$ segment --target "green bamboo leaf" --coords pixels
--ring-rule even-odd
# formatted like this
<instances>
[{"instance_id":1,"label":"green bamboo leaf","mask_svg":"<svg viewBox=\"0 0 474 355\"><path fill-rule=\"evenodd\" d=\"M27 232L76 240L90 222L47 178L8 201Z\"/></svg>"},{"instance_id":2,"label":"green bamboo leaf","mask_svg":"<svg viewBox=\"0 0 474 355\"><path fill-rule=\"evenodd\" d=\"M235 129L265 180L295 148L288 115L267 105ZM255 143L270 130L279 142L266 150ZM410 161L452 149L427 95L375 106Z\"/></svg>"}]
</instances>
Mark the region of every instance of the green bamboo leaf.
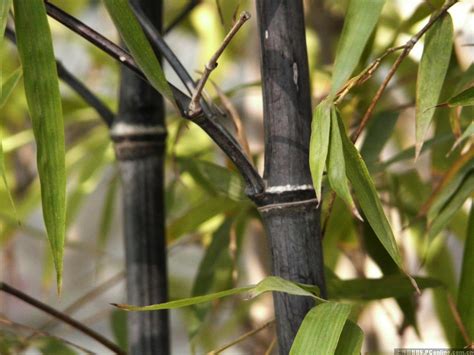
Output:
<instances>
[{"instance_id":1,"label":"green bamboo leaf","mask_svg":"<svg viewBox=\"0 0 474 355\"><path fill-rule=\"evenodd\" d=\"M307 296L319 301L323 302L325 301L316 296L313 292L306 290L303 286L293 282L285 280L279 277L271 276L262 280L256 285L235 288L215 293L178 300L155 305L143 306L142 307L123 304L112 304L117 307L129 311L148 311L179 308L208 302L225 297L238 294L249 293L250 298L256 297L267 292L284 292L292 295Z\"/></svg>"},{"instance_id":2,"label":"green bamboo leaf","mask_svg":"<svg viewBox=\"0 0 474 355\"><path fill-rule=\"evenodd\" d=\"M474 122L473 120L465 130L461 136L457 139L450 151L451 152L458 147L461 143L470 138L474 136Z\"/></svg>"},{"instance_id":3,"label":"green bamboo leaf","mask_svg":"<svg viewBox=\"0 0 474 355\"><path fill-rule=\"evenodd\" d=\"M224 290L232 286L232 278L233 262L230 253L229 247L231 230L233 222L233 217L226 219L216 231L212 234L212 240L205 253L199 265L198 271L193 284L191 295L196 296L202 295L213 292ZM188 332L191 339L198 333L206 316L211 309L211 304L203 304L193 307L193 313L195 316L195 321L190 323Z\"/></svg>"},{"instance_id":4,"label":"green bamboo leaf","mask_svg":"<svg viewBox=\"0 0 474 355\"><path fill-rule=\"evenodd\" d=\"M311 133L309 152L309 156L310 168L314 187L318 200L321 201L322 196L321 192L323 175L329 148L330 126L330 105L328 101L323 101L315 109L312 120Z\"/></svg>"},{"instance_id":5,"label":"green bamboo leaf","mask_svg":"<svg viewBox=\"0 0 474 355\"><path fill-rule=\"evenodd\" d=\"M462 206L467 199L474 193L474 171L471 171L469 175L465 179L437 216L429 227L428 236L429 241L436 237L447 225Z\"/></svg>"},{"instance_id":6,"label":"green bamboo leaf","mask_svg":"<svg viewBox=\"0 0 474 355\"><path fill-rule=\"evenodd\" d=\"M331 120L331 127L328 163L328 179L331 187L336 193L349 207L358 218L362 219L356 208L350 191L346 173L345 161L342 144L341 134L337 120L336 108L332 105L330 114Z\"/></svg>"},{"instance_id":7,"label":"green bamboo leaf","mask_svg":"<svg viewBox=\"0 0 474 355\"><path fill-rule=\"evenodd\" d=\"M474 277L472 277L472 270L474 270L474 202L471 202L471 208L467 230L466 239L464 249L464 254L462 263L461 274L458 292L457 307L462 320L462 322L470 339L474 339L474 302L472 302L472 291L474 288ZM456 343L456 347L463 348L468 345L465 341L460 332L458 332Z\"/></svg>"},{"instance_id":8,"label":"green bamboo leaf","mask_svg":"<svg viewBox=\"0 0 474 355\"><path fill-rule=\"evenodd\" d=\"M22 76L22 71L21 67L12 73L2 85L0 92L0 110L4 106L13 91L17 85L19 81ZM17 216L17 213L15 205L8 183L6 175L5 159L2 141L0 139L0 175L3 181L4 186L8 196L9 201L12 207L14 215ZM3 2L1 6L6 6Z\"/></svg>"},{"instance_id":9,"label":"green bamboo leaf","mask_svg":"<svg viewBox=\"0 0 474 355\"><path fill-rule=\"evenodd\" d=\"M1 87L0 100L0 110L5 105L13 91L15 89L23 74L22 69L20 66L19 68L14 71L5 81L2 85Z\"/></svg>"},{"instance_id":10,"label":"green bamboo leaf","mask_svg":"<svg viewBox=\"0 0 474 355\"><path fill-rule=\"evenodd\" d=\"M435 107L439 101L441 91L447 71L451 56L453 36L453 27L450 15L446 14L429 29L426 35L425 44L418 71L416 98L416 158L420 154L423 143L435 111Z\"/></svg>"},{"instance_id":11,"label":"green bamboo leaf","mask_svg":"<svg viewBox=\"0 0 474 355\"><path fill-rule=\"evenodd\" d=\"M412 296L414 292L413 286L411 282L405 275L399 274L394 274L375 279L357 279L343 280L331 277L328 281L328 293L331 299L371 300L377 300L387 298L395 298L407 296ZM432 278L414 277L420 289L434 288L444 286L441 282Z\"/></svg>"},{"instance_id":12,"label":"green bamboo leaf","mask_svg":"<svg viewBox=\"0 0 474 355\"><path fill-rule=\"evenodd\" d=\"M358 64L365 47L378 21L380 14L385 3L385 0L351 0L346 15L344 25L337 49L336 53L331 90L331 95L335 95L349 78Z\"/></svg>"},{"instance_id":13,"label":"green bamboo leaf","mask_svg":"<svg viewBox=\"0 0 474 355\"><path fill-rule=\"evenodd\" d=\"M314 354L316 350L318 354L331 355L335 353L337 345L347 319L351 310L351 305L332 302L328 302L319 305L311 309L305 317L298 331L290 351L290 355L297 355Z\"/></svg>"},{"instance_id":14,"label":"green bamboo leaf","mask_svg":"<svg viewBox=\"0 0 474 355\"><path fill-rule=\"evenodd\" d=\"M37 162L41 188L43 215L56 269L58 293L60 292L62 281L63 255L65 231L66 199L65 147L64 138L64 126L55 58L53 50L51 35L43 0L14 0L15 19L18 47L24 75L25 92L32 121L34 133L37 145Z\"/></svg>"},{"instance_id":15,"label":"green bamboo leaf","mask_svg":"<svg viewBox=\"0 0 474 355\"><path fill-rule=\"evenodd\" d=\"M106 8L126 45L140 68L155 89L172 102L174 102L173 94L166 80L164 73L160 64L154 53L152 48L132 10L127 0L104 0Z\"/></svg>"},{"instance_id":16,"label":"green bamboo leaf","mask_svg":"<svg viewBox=\"0 0 474 355\"><path fill-rule=\"evenodd\" d=\"M114 339L119 347L125 351L128 349L128 340L127 317L127 313L121 310L116 310L112 311L109 320L110 325Z\"/></svg>"},{"instance_id":17,"label":"green bamboo leaf","mask_svg":"<svg viewBox=\"0 0 474 355\"><path fill-rule=\"evenodd\" d=\"M348 319L345 324L340 337L335 353L335 355L357 355L361 354L361 350L364 337L364 334L360 327L355 323Z\"/></svg>"},{"instance_id":18,"label":"green bamboo leaf","mask_svg":"<svg viewBox=\"0 0 474 355\"><path fill-rule=\"evenodd\" d=\"M212 194L216 194L219 193L237 201L241 201L246 199L245 192L245 184L240 176L236 173L211 162L192 158L178 158L177 161L183 168L183 170L189 172L197 183Z\"/></svg>"},{"instance_id":19,"label":"green bamboo leaf","mask_svg":"<svg viewBox=\"0 0 474 355\"><path fill-rule=\"evenodd\" d=\"M396 123L399 115L399 112L380 112L370 121L366 131L366 135L360 150L360 154L366 163L369 171L373 170L385 145L392 135Z\"/></svg>"},{"instance_id":20,"label":"green bamboo leaf","mask_svg":"<svg viewBox=\"0 0 474 355\"><path fill-rule=\"evenodd\" d=\"M471 87L450 98L447 102L447 103L449 107L464 106L473 106L474 104L474 86Z\"/></svg>"},{"instance_id":21,"label":"green bamboo leaf","mask_svg":"<svg viewBox=\"0 0 474 355\"><path fill-rule=\"evenodd\" d=\"M353 187L357 199L366 218L380 241L399 268L403 268L400 255L392 229L386 217L375 187L364 161L356 148L349 139L345 133L344 126L340 117L338 115L338 121L342 139L346 165L346 173Z\"/></svg>"}]
</instances>

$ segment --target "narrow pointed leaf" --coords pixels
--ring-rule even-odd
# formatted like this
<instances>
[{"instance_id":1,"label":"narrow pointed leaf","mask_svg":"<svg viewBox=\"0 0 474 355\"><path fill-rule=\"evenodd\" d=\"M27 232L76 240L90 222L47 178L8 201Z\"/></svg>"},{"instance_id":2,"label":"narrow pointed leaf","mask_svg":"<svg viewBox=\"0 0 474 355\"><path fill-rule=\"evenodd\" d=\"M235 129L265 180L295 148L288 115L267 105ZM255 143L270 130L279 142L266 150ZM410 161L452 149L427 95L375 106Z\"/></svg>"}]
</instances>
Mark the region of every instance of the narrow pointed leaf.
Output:
<instances>
[{"instance_id":1,"label":"narrow pointed leaf","mask_svg":"<svg viewBox=\"0 0 474 355\"><path fill-rule=\"evenodd\" d=\"M460 280L458 292L457 307L461 317L463 325L465 326L468 336L472 339L474 339L474 303L472 299L472 291L474 288L474 278L471 273L474 269L474 202L471 202L471 208L467 230ZM459 332L456 341L456 346L463 349L466 345L464 339Z\"/></svg>"},{"instance_id":2,"label":"narrow pointed leaf","mask_svg":"<svg viewBox=\"0 0 474 355\"><path fill-rule=\"evenodd\" d=\"M22 76L22 71L21 67L17 69L6 79L6 80L2 85L1 89L0 100L0 110L5 105L13 91L16 87Z\"/></svg>"},{"instance_id":3,"label":"narrow pointed leaf","mask_svg":"<svg viewBox=\"0 0 474 355\"><path fill-rule=\"evenodd\" d=\"M473 106L474 104L474 86L473 86L469 88L449 99L447 103L449 107L464 106Z\"/></svg>"},{"instance_id":4,"label":"narrow pointed leaf","mask_svg":"<svg viewBox=\"0 0 474 355\"><path fill-rule=\"evenodd\" d=\"M341 134L337 120L337 114L334 105L331 109L331 128L328 164L328 179L331 187L336 193L348 206L357 216L359 216L350 192L348 181L346 174L345 160L343 151Z\"/></svg>"},{"instance_id":5,"label":"narrow pointed leaf","mask_svg":"<svg viewBox=\"0 0 474 355\"><path fill-rule=\"evenodd\" d=\"M104 0L106 8L126 45L140 68L155 89L172 102L174 102L173 95L165 77L164 73L160 64L154 53L152 48L132 10L127 0Z\"/></svg>"},{"instance_id":6,"label":"narrow pointed leaf","mask_svg":"<svg viewBox=\"0 0 474 355\"><path fill-rule=\"evenodd\" d=\"M474 171L471 171L469 175L465 179L434 220L429 229L428 235L430 241L434 238L444 229L454 216L459 210L467 199L474 193Z\"/></svg>"},{"instance_id":7,"label":"narrow pointed leaf","mask_svg":"<svg viewBox=\"0 0 474 355\"><path fill-rule=\"evenodd\" d=\"M372 228L380 241L398 267L402 268L400 253L391 227L386 217L375 187L364 161L356 148L349 139L345 133L344 126L340 117L338 117L338 121L342 138L346 165L346 173L353 187L355 195L366 218Z\"/></svg>"},{"instance_id":8,"label":"narrow pointed leaf","mask_svg":"<svg viewBox=\"0 0 474 355\"><path fill-rule=\"evenodd\" d=\"M0 109L4 106L13 91L17 85L22 75L22 71L20 67L12 73L1 87L0 96ZM5 159L2 142L0 140L0 175L2 180L15 216L17 216L16 208L13 200L6 176ZM5 6L3 2L1 6Z\"/></svg>"},{"instance_id":9,"label":"narrow pointed leaf","mask_svg":"<svg viewBox=\"0 0 474 355\"><path fill-rule=\"evenodd\" d=\"M331 95L336 94L350 77L359 62L365 47L378 21L380 14L385 3L385 0L351 0L345 18L344 25L337 49L336 53L331 91Z\"/></svg>"},{"instance_id":10,"label":"narrow pointed leaf","mask_svg":"<svg viewBox=\"0 0 474 355\"><path fill-rule=\"evenodd\" d=\"M350 305L332 302L328 302L319 305L311 309L305 317L298 331L290 351L290 355L321 354L330 355L334 354L340 337L347 319L350 313L351 309Z\"/></svg>"},{"instance_id":11,"label":"narrow pointed leaf","mask_svg":"<svg viewBox=\"0 0 474 355\"><path fill-rule=\"evenodd\" d=\"M328 155L330 131L330 104L324 100L315 109L312 120L310 144L309 150L310 168L314 187L318 201L321 201L322 193L321 194L323 174L326 163L327 155Z\"/></svg>"},{"instance_id":12,"label":"narrow pointed leaf","mask_svg":"<svg viewBox=\"0 0 474 355\"><path fill-rule=\"evenodd\" d=\"M34 133L37 145L37 157L38 173L40 178L43 215L56 269L58 292L61 289L66 209L66 184L64 126L56 65L51 36L43 0L14 0L15 20L17 35L17 44L23 69L25 92L32 121Z\"/></svg>"},{"instance_id":13,"label":"narrow pointed leaf","mask_svg":"<svg viewBox=\"0 0 474 355\"><path fill-rule=\"evenodd\" d=\"M328 293L331 299L371 300L375 300L394 297L395 298L407 296L412 296L415 291L412 284L408 278L401 274L394 274L375 279L352 279L348 280L332 279L328 279ZM414 277L420 289L432 288L444 286L441 282L432 278Z\"/></svg>"},{"instance_id":14,"label":"narrow pointed leaf","mask_svg":"<svg viewBox=\"0 0 474 355\"><path fill-rule=\"evenodd\" d=\"M256 285L235 288L219 292L173 301L165 303L140 307L141 306L135 306L123 304L113 304L117 307L129 311L147 311L179 308L198 304L211 301L236 294L249 293L251 298L256 297L266 292L282 292L294 295L305 296L311 297L317 300L323 301L313 293L306 289L302 285L273 276L271 276L262 280Z\"/></svg>"},{"instance_id":15,"label":"narrow pointed leaf","mask_svg":"<svg viewBox=\"0 0 474 355\"><path fill-rule=\"evenodd\" d=\"M416 156L419 156L425 137L433 117L439 99L451 56L453 37L453 27L450 15L447 14L435 23L427 32L424 48L418 71L416 95Z\"/></svg>"},{"instance_id":16,"label":"narrow pointed leaf","mask_svg":"<svg viewBox=\"0 0 474 355\"><path fill-rule=\"evenodd\" d=\"M458 138L451 149L451 152L455 149L464 141L474 136L474 122L473 120L465 130L462 135Z\"/></svg>"},{"instance_id":17,"label":"narrow pointed leaf","mask_svg":"<svg viewBox=\"0 0 474 355\"><path fill-rule=\"evenodd\" d=\"M361 350L364 336L364 334L360 327L355 323L348 319L345 324L342 332L335 352L336 355L357 355L361 354Z\"/></svg>"}]
</instances>

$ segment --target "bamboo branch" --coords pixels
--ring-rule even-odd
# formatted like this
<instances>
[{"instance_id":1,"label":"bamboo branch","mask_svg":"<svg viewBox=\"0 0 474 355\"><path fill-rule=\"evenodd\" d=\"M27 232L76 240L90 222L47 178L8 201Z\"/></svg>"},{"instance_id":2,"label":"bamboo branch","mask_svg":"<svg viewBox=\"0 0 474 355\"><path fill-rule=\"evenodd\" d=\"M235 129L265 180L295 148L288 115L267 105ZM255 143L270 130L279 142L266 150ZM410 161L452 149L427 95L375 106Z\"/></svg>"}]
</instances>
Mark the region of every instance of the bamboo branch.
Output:
<instances>
[{"instance_id":1,"label":"bamboo branch","mask_svg":"<svg viewBox=\"0 0 474 355\"><path fill-rule=\"evenodd\" d=\"M56 60L58 75L66 84L70 86L72 90L76 92L83 100L96 110L106 125L110 127L112 123L115 116L113 112L90 90L76 77L72 73L68 71L60 61ZM16 44L16 39L15 32L8 25L5 31L5 35L12 43Z\"/></svg>"},{"instance_id":2,"label":"bamboo branch","mask_svg":"<svg viewBox=\"0 0 474 355\"><path fill-rule=\"evenodd\" d=\"M432 26L439 19L447 12L449 8L453 6L459 0L448 0L438 12L438 13L434 15L424 27L417 33L403 46L403 50L398 57L390 69L387 75L380 86L370 104L360 123L358 128L352 136L352 141L355 142L358 138L363 130L365 128L371 117L376 105L380 99L385 89L402 62L408 55L414 46L419 40Z\"/></svg>"},{"instance_id":3,"label":"bamboo branch","mask_svg":"<svg viewBox=\"0 0 474 355\"><path fill-rule=\"evenodd\" d=\"M15 297L48 314L58 319L74 328L92 338L115 353L120 354L126 354L118 346L107 339L100 334L89 328L65 314L34 298L14 288L3 282L0 282L0 290Z\"/></svg>"},{"instance_id":4,"label":"bamboo branch","mask_svg":"<svg viewBox=\"0 0 474 355\"><path fill-rule=\"evenodd\" d=\"M236 34L246 21L248 21L251 17L249 13L244 11L241 14L238 20L232 27L224 39L220 46L205 66L204 71L200 80L197 85L195 92L194 92L188 109L188 113L191 117L195 115L200 111L200 107L199 102L205 85L211 73L218 65L217 61Z\"/></svg>"},{"instance_id":5,"label":"bamboo branch","mask_svg":"<svg viewBox=\"0 0 474 355\"><path fill-rule=\"evenodd\" d=\"M164 35L168 34L171 31L182 21L186 18L191 11L198 5L200 4L201 0L191 0L188 4L174 20L168 25L164 31Z\"/></svg>"},{"instance_id":6,"label":"bamboo branch","mask_svg":"<svg viewBox=\"0 0 474 355\"><path fill-rule=\"evenodd\" d=\"M229 132L215 120L202 114L192 117L187 114L187 110L190 102L190 98L172 84L168 83L172 90L177 104L181 114L184 118L189 119L200 126L214 141L225 153L235 165L243 177L247 184L247 195L251 198L264 191L264 183L262 178L249 161L241 148ZM148 81L129 53L83 23L72 16L46 1L46 7L48 14L59 22L103 51L113 58L129 68L145 81Z\"/></svg>"}]
</instances>

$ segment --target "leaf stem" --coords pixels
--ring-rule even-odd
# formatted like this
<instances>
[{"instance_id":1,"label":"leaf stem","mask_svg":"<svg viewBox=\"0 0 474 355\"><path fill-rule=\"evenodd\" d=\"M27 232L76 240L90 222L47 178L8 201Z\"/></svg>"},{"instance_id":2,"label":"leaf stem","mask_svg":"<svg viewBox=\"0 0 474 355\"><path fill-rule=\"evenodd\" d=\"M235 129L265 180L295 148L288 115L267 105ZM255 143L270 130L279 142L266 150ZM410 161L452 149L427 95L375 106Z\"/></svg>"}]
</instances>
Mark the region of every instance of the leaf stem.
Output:
<instances>
[{"instance_id":1,"label":"leaf stem","mask_svg":"<svg viewBox=\"0 0 474 355\"><path fill-rule=\"evenodd\" d=\"M0 282L0 291L7 293L56 318L92 338L106 347L115 353L120 354L126 354L118 346L107 339L100 334L82 324L74 319L63 313L32 297L14 288L3 282Z\"/></svg>"}]
</instances>

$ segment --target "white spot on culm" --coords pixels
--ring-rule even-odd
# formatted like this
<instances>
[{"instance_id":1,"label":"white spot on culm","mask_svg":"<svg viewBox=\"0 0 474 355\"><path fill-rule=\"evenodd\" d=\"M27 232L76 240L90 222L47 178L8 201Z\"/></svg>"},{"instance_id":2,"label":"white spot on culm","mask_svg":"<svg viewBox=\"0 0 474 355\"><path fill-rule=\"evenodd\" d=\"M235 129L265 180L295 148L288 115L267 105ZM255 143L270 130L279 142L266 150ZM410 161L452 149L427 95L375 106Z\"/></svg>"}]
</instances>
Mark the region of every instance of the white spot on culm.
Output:
<instances>
[{"instance_id":1,"label":"white spot on culm","mask_svg":"<svg viewBox=\"0 0 474 355\"><path fill-rule=\"evenodd\" d=\"M296 87L298 91L298 67L296 62L294 62L293 65L293 79L294 83L296 86Z\"/></svg>"},{"instance_id":2,"label":"white spot on culm","mask_svg":"<svg viewBox=\"0 0 474 355\"><path fill-rule=\"evenodd\" d=\"M126 60L126 57L124 56L120 56L119 59L122 63L123 62Z\"/></svg>"},{"instance_id":3,"label":"white spot on culm","mask_svg":"<svg viewBox=\"0 0 474 355\"><path fill-rule=\"evenodd\" d=\"M304 185L291 185L287 184L289 185L275 186L267 187L266 192L273 193L281 193L290 191L307 190L314 190L313 186L308 184Z\"/></svg>"},{"instance_id":4,"label":"white spot on culm","mask_svg":"<svg viewBox=\"0 0 474 355\"><path fill-rule=\"evenodd\" d=\"M265 39L268 39L269 37L269 33L267 29L265 32Z\"/></svg>"}]
</instances>

